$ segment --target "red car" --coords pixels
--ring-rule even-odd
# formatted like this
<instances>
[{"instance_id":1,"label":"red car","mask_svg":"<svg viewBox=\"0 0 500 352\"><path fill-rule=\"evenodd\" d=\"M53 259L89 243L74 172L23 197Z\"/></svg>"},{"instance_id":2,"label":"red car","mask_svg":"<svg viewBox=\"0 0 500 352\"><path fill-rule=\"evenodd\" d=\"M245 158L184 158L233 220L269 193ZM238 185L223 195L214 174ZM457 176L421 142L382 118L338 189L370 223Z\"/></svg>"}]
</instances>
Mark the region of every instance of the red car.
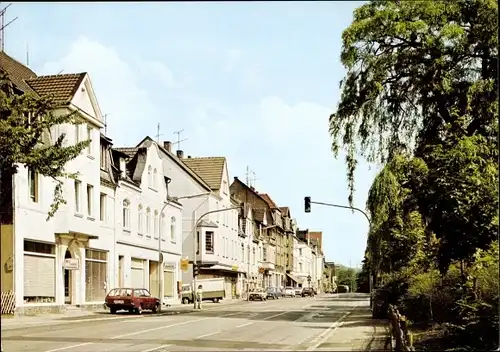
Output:
<instances>
[{"instance_id":1,"label":"red car","mask_svg":"<svg viewBox=\"0 0 500 352\"><path fill-rule=\"evenodd\" d=\"M160 306L160 300L157 298L152 296L148 290L143 288L139 289L135 288L115 288L109 292L105 299L105 304L110 310L111 314L115 314L118 310L126 310L140 314L145 310L150 310L154 313L158 313Z\"/></svg>"}]
</instances>

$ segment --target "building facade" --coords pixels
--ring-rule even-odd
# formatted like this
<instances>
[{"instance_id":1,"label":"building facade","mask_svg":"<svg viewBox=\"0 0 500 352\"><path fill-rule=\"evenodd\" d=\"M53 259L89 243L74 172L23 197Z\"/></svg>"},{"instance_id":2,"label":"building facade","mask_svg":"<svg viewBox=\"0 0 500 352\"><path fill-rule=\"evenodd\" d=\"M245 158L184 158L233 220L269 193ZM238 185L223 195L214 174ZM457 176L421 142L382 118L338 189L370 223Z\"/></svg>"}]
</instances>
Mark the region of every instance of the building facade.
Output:
<instances>
[{"instance_id":1,"label":"building facade","mask_svg":"<svg viewBox=\"0 0 500 352\"><path fill-rule=\"evenodd\" d=\"M117 266L115 270L115 279L119 287L143 287L149 289L152 294L158 297L163 297L163 303L179 302L180 285L180 261L182 254L182 205L174 201L167 200L170 177L164 173L163 163L158 145L154 142L146 146L114 149L115 160L120 166L119 186L116 197L119 211L117 215L116 228L116 246Z\"/></svg>"}]
</instances>

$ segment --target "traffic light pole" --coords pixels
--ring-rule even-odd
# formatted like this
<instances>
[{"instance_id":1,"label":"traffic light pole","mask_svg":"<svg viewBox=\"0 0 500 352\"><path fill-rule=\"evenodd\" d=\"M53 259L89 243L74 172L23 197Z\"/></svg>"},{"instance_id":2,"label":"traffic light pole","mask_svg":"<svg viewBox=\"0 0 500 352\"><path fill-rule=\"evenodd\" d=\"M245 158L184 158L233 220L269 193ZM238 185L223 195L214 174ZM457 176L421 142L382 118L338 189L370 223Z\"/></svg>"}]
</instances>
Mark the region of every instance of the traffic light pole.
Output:
<instances>
[{"instance_id":1,"label":"traffic light pole","mask_svg":"<svg viewBox=\"0 0 500 352\"><path fill-rule=\"evenodd\" d=\"M358 208L354 207L341 205L330 203L311 201L311 197L306 197L304 198L305 202L305 212L310 214L311 210L311 204L315 204L320 205L333 207L347 209L354 210L364 215L368 222L371 229L371 220L369 216L362 210ZM373 277L373 273L371 268L370 267L369 282L370 305L370 309L371 308L372 302L372 295Z\"/></svg>"},{"instance_id":2,"label":"traffic light pole","mask_svg":"<svg viewBox=\"0 0 500 352\"><path fill-rule=\"evenodd\" d=\"M197 291L197 279L196 281L197 273L197 258L196 254L199 245L198 242L197 230L201 221L202 221L204 217L210 214L223 212L232 210L241 209L242 205L239 206L221 209L210 211L204 213L198 218L194 224L193 229L193 242L194 246L193 265L193 293L194 309L201 309L201 301L197 306L197 298L198 300Z\"/></svg>"}]
</instances>

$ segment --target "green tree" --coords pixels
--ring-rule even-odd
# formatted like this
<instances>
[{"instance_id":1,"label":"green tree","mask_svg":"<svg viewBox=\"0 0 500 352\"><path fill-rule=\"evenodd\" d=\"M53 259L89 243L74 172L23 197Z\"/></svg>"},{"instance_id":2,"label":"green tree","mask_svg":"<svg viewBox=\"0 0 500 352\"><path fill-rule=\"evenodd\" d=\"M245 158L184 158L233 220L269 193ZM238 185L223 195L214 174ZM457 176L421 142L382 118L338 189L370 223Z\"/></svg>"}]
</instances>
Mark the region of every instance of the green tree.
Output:
<instances>
[{"instance_id":1,"label":"green tree","mask_svg":"<svg viewBox=\"0 0 500 352\"><path fill-rule=\"evenodd\" d=\"M54 199L49 211L47 220L53 216L61 204L65 203L62 190L64 177L73 177L77 175L66 172L64 168L67 162L75 158L89 145L90 141L83 141L71 146L64 145L65 135L63 134L55 141L50 141L50 130L53 125L78 123L75 113L65 114L56 114L55 110L58 106L50 99L29 94L16 94L15 88L5 72L0 70L0 180L2 187L0 198L2 223L7 223L12 216L12 198L11 190L12 178L20 164L54 180Z\"/></svg>"},{"instance_id":2,"label":"green tree","mask_svg":"<svg viewBox=\"0 0 500 352\"><path fill-rule=\"evenodd\" d=\"M354 176L357 152L372 162L385 163L401 153L416 156L426 165L427 173L420 184L406 186L413 193L412 206L417 205L427 231L435 234L439 241L439 258L441 271L445 271L452 261L470 259L477 248L486 248L495 236L497 196L498 171L495 167L498 156L497 133L498 121L498 3L493 0L460 0L456 1L373 1L355 10L353 23L344 31L341 60L348 72L341 85L342 90L341 99L335 113L330 116L330 130L333 140L332 149L336 156L342 147L347 151L346 162L351 204L354 190ZM485 174L480 173L486 167Z\"/></svg>"}]
</instances>

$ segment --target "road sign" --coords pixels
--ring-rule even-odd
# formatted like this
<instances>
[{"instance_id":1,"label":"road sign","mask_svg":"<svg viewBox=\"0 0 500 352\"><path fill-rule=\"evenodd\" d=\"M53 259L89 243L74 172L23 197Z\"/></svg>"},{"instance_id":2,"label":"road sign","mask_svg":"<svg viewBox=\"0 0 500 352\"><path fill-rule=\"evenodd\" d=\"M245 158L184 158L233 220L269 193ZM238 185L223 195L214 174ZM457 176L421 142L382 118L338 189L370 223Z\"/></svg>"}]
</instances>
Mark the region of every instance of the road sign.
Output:
<instances>
[{"instance_id":1,"label":"road sign","mask_svg":"<svg viewBox=\"0 0 500 352\"><path fill-rule=\"evenodd\" d=\"M182 258L180 261L180 263L181 271L187 273L189 270L189 259L187 258Z\"/></svg>"}]
</instances>

